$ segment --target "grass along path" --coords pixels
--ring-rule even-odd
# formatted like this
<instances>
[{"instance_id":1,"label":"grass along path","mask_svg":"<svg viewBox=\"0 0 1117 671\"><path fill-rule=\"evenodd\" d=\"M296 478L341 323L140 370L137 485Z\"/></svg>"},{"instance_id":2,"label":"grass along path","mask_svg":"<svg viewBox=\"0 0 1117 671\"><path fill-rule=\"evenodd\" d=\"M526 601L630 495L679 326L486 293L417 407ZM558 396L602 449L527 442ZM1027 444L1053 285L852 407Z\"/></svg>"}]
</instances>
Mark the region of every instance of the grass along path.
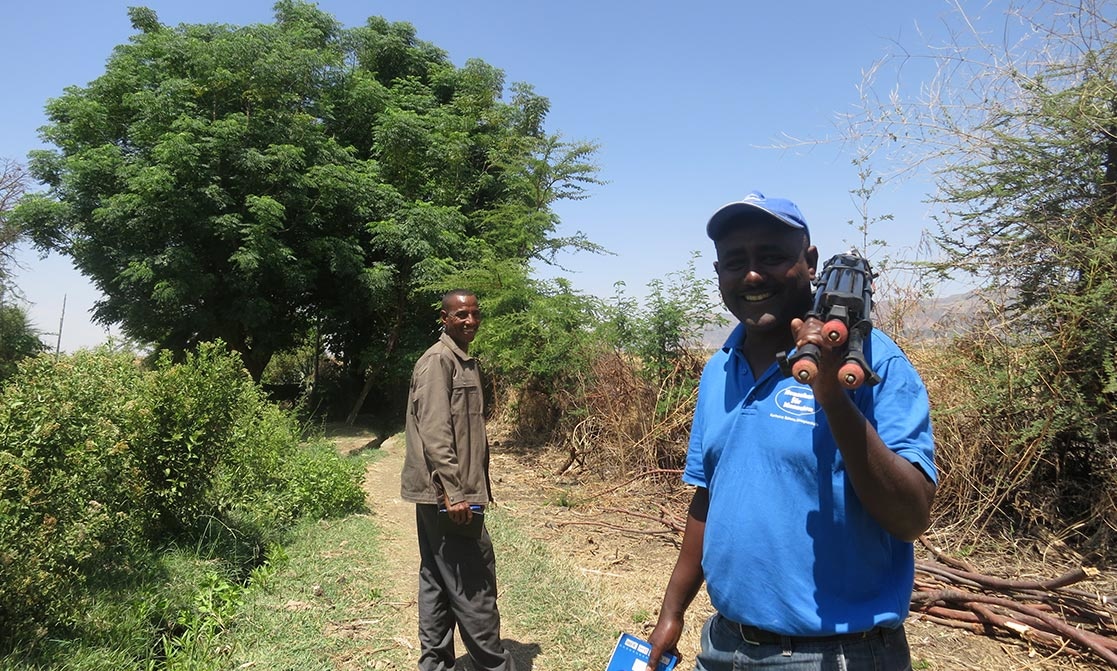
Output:
<instances>
[{"instance_id":1,"label":"grass along path","mask_svg":"<svg viewBox=\"0 0 1117 671\"><path fill-rule=\"evenodd\" d=\"M220 644L231 669L414 669L418 656L416 599L418 562L413 506L399 499L399 475L403 457L403 435L387 439L369 460L365 485L371 513L306 526L259 590L251 590L238 621ZM528 535L525 521L517 519L513 511L496 505L486 517L496 550L504 640L516 659L519 671L576 671L603 667L617 635L598 595L572 567L550 554L544 544ZM368 436L335 437L343 451L347 441L368 442ZM459 666L467 670L465 650L458 642Z\"/></svg>"}]
</instances>

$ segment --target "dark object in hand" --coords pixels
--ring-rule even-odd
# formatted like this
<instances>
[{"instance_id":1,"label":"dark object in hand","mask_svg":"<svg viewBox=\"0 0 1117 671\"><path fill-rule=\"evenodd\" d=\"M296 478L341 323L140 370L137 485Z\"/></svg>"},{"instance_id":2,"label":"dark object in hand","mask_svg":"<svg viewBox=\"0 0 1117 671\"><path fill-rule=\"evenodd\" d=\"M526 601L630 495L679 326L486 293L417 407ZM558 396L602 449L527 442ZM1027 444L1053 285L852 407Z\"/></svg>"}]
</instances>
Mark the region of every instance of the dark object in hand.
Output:
<instances>
[{"instance_id":1,"label":"dark object in hand","mask_svg":"<svg viewBox=\"0 0 1117 671\"><path fill-rule=\"evenodd\" d=\"M466 536L474 538L480 538L484 524L484 506L474 504L469 507L472 512L470 522L463 524L454 523L444 505L438 508L438 527L443 534L452 534Z\"/></svg>"},{"instance_id":2,"label":"dark object in hand","mask_svg":"<svg viewBox=\"0 0 1117 671\"><path fill-rule=\"evenodd\" d=\"M838 372L839 382L848 389L855 389L866 383L872 386L881 380L870 367L864 355L863 344L871 333L872 281L874 276L867 260L854 250L847 253L835 255L826 262L817 280L812 309L805 317L823 321L823 334L836 347L845 347L844 361ZM818 373L820 351L816 345L806 344L789 358L784 352L778 355L781 371L808 385Z\"/></svg>"}]
</instances>

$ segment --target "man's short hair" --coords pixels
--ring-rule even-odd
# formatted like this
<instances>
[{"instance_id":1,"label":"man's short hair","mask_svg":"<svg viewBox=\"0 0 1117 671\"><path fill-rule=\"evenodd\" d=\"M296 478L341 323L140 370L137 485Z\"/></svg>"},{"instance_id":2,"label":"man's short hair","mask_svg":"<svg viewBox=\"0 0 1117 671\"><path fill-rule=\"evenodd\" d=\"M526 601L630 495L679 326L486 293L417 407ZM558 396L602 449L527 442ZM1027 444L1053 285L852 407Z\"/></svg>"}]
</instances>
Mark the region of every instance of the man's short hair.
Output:
<instances>
[{"instance_id":1,"label":"man's short hair","mask_svg":"<svg viewBox=\"0 0 1117 671\"><path fill-rule=\"evenodd\" d=\"M441 302L442 309L445 310L449 307L449 302L454 296L465 297L471 297L476 298L476 295L473 291L465 289L453 289L443 294Z\"/></svg>"}]
</instances>

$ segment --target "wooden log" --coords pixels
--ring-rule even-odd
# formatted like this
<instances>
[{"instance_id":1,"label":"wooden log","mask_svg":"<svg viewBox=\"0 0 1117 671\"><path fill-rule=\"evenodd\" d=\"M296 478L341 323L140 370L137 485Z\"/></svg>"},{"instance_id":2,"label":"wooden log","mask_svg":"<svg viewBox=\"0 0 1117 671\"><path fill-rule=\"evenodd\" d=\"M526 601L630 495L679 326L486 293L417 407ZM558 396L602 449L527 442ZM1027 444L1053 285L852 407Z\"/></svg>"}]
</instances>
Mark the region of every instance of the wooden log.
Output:
<instances>
[{"instance_id":1,"label":"wooden log","mask_svg":"<svg viewBox=\"0 0 1117 671\"><path fill-rule=\"evenodd\" d=\"M924 602L941 601L945 603L981 603L999 605L1025 613L1041 620L1056 633L1070 639L1088 649L1117 669L1117 652L1104 645L1099 644L1091 637L1083 635L1082 631L1053 616L1010 599L978 594L969 594L955 590L946 589L912 596Z\"/></svg>"},{"instance_id":2,"label":"wooden log","mask_svg":"<svg viewBox=\"0 0 1117 671\"><path fill-rule=\"evenodd\" d=\"M939 575L950 576L959 581L967 581L971 584L975 583L984 587L1000 591L1022 591L1029 590L1050 591L1076 583L1097 574L1097 569L1080 568L1074 569L1054 579L1043 581L1028 581L1004 579L975 572L952 568L945 566L937 567L926 562L916 562L916 570L922 570Z\"/></svg>"},{"instance_id":3,"label":"wooden log","mask_svg":"<svg viewBox=\"0 0 1117 671\"><path fill-rule=\"evenodd\" d=\"M1040 629L1010 617L999 614L982 604L975 603L971 605L974 613L981 619L993 625L1009 631L1028 641L1053 648L1060 649L1067 645L1067 641L1059 636L1044 629Z\"/></svg>"}]
</instances>

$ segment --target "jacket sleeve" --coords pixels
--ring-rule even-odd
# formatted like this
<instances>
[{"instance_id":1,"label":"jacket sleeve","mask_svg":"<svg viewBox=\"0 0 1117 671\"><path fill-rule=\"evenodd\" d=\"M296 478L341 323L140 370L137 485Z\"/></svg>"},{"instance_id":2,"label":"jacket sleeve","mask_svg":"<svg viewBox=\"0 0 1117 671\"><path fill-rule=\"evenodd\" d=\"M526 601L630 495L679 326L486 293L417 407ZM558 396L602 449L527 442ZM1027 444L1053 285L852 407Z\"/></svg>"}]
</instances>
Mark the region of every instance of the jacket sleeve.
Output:
<instances>
[{"instance_id":1,"label":"jacket sleeve","mask_svg":"<svg viewBox=\"0 0 1117 671\"><path fill-rule=\"evenodd\" d=\"M415 369L415 386L413 394L413 407L408 410L414 414L425 460L432 475L435 487L447 495L452 504L464 499L454 437L454 432L451 401L454 368L453 362L443 356L434 355L422 358Z\"/></svg>"}]
</instances>

